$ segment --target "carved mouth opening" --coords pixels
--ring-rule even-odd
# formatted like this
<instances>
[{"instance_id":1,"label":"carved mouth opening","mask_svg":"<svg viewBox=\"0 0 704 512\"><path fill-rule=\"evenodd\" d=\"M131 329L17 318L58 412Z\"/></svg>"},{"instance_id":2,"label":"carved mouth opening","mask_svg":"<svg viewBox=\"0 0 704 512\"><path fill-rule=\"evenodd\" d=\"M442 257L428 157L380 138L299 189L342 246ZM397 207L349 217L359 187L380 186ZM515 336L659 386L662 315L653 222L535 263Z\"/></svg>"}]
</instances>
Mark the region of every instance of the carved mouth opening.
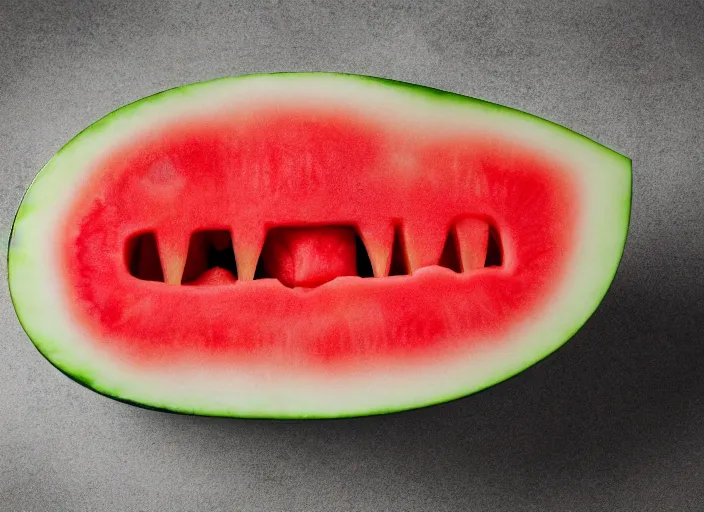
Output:
<instances>
[{"instance_id":1,"label":"carved mouth opening","mask_svg":"<svg viewBox=\"0 0 704 512\"><path fill-rule=\"evenodd\" d=\"M342 225L280 226L268 229L254 272L254 280L275 278L286 286L314 288L341 276L356 276L362 278L382 279L388 276L412 276L411 258L403 226L400 222L393 225L393 236L388 249L368 248L358 227ZM501 239L496 228L481 218L462 218L452 224L447 233L443 247L433 262L422 266L440 266L459 274L485 267L500 267L504 264ZM234 284L238 278L237 262L231 231L227 229L199 230L191 234L180 283L185 285L212 284ZM158 233L148 231L137 233L128 238L125 248L125 261L130 274L140 280L164 282L163 258L159 251ZM217 273L218 279L211 279Z\"/></svg>"}]
</instances>

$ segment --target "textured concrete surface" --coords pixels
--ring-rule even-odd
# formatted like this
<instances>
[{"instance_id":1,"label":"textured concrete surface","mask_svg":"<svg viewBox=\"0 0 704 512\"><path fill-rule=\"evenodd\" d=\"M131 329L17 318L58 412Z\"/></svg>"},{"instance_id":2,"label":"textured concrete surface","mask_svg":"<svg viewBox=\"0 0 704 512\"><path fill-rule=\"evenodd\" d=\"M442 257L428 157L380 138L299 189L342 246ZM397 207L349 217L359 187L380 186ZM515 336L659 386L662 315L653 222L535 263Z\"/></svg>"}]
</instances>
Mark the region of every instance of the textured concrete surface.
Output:
<instances>
[{"instance_id":1,"label":"textured concrete surface","mask_svg":"<svg viewBox=\"0 0 704 512\"><path fill-rule=\"evenodd\" d=\"M335 70L384 76L452 90L523 109L565 125L633 158L635 190L631 235L615 283L600 309L572 341L556 354L517 377L476 396L416 412L356 420L276 423L184 417L138 409L99 396L63 377L35 351L16 320L5 285L0 292L0 511L51 511L433 511L704 511L704 205L704 6L696 1L579 1L335 2L331 1L173 2L3 1L0 5L0 231L5 241L22 194L42 165L72 136L98 118L121 105L166 88L223 75L280 70Z\"/></svg>"}]
</instances>

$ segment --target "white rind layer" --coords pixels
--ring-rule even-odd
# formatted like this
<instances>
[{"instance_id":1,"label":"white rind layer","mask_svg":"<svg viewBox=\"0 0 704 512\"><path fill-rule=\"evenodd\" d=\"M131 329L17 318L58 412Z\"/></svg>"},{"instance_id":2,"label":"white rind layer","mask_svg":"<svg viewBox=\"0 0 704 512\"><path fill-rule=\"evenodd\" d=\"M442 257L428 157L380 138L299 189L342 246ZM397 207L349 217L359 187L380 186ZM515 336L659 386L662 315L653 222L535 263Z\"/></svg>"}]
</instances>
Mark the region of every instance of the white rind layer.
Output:
<instances>
[{"instance_id":1,"label":"white rind layer","mask_svg":"<svg viewBox=\"0 0 704 512\"><path fill-rule=\"evenodd\" d=\"M628 230L631 195L631 160L567 129L528 114L484 102L399 83L341 74L301 74L248 75L206 82L167 91L117 110L72 139L41 171L24 197L15 221L8 256L10 290L19 319L37 348L60 370L101 393L138 404L187 413L249 417L336 417L388 412L434 404L476 392L520 372L560 347L581 327L597 307L611 284L622 254ZM85 182L95 160L154 126L187 116L221 110L223 105L250 104L271 99L294 102L334 102L407 124L434 130L494 132L546 152L574 173L582 189L585 215L579 220L574 256L566 275L547 304L514 329L509 340L483 352L476 350L465 357L406 368L369 369L331 378L315 374L277 374L263 381L261 372L246 368L166 368L159 370L139 371L99 350L68 312L58 257L53 257L60 225L75 194Z\"/></svg>"}]
</instances>

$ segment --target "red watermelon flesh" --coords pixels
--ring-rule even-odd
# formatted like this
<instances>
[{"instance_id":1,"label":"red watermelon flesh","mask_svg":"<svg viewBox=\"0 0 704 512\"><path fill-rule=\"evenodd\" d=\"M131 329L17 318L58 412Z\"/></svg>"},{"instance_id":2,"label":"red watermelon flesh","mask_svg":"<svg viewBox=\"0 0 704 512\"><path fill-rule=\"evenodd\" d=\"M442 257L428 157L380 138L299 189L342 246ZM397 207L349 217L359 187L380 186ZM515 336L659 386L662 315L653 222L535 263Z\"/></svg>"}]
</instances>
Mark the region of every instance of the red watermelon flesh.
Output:
<instances>
[{"instance_id":1,"label":"red watermelon flesh","mask_svg":"<svg viewBox=\"0 0 704 512\"><path fill-rule=\"evenodd\" d=\"M281 113L279 108L242 113L226 112L216 119L190 120L123 147L96 164L95 180L85 186L67 222L65 268L77 318L96 330L97 339L136 364L206 358L216 361L257 359L324 370L345 362L384 364L384 359L431 357L471 345L522 320L560 279L569 251L580 204L574 184L547 155L514 147L513 142L467 136L453 140L410 141L402 129L384 131L350 113L291 111ZM252 281L268 227L314 224L355 226L376 262L389 260L394 222L400 223L409 272L437 264L454 223L467 224L467 220L496 226L504 246L504 267L457 274L436 268L427 274L373 280L340 279L303 296L277 283ZM124 250L129 237L146 230L155 234L166 281L179 285L193 232L206 229L231 231L239 284L205 290L162 285L134 279L125 265ZM401 147L407 161L394 162ZM293 348L282 342L289 337L298 340ZM410 165L427 172L408 171Z\"/></svg>"},{"instance_id":2,"label":"red watermelon flesh","mask_svg":"<svg viewBox=\"0 0 704 512\"><path fill-rule=\"evenodd\" d=\"M299 286L310 287L321 285L337 277L358 275L356 242L354 230L348 227L309 227L307 228L281 228L272 230L263 248L262 259L266 274L277 279L285 285L291 287Z\"/></svg>"},{"instance_id":3,"label":"red watermelon flesh","mask_svg":"<svg viewBox=\"0 0 704 512\"><path fill-rule=\"evenodd\" d=\"M56 276L70 323L79 327L93 352L128 369L124 376L169 372L178 380L180 368L204 369L224 376L253 371L271 391L259 404L264 416L333 416L404 408L386 400L363 410L342 398L329 411L307 402L291 412L275 400L290 375L325 382L333 389L350 390L358 377L400 371L412 389L414 373L486 354L508 354L524 328L542 315L575 275L575 263L585 246L585 222L598 206L586 193L580 166L550 145L533 144L496 124L495 129L433 129L405 122L402 113L388 119L356 102L280 100L274 95L258 101L227 103L155 123L146 115L139 135L107 138L97 157L84 161L84 179L74 187L55 231L55 246L61 269ZM202 413L237 415L229 404ZM162 400L157 406L179 411L179 404ZM192 402L189 411L200 412Z\"/></svg>"}]
</instances>

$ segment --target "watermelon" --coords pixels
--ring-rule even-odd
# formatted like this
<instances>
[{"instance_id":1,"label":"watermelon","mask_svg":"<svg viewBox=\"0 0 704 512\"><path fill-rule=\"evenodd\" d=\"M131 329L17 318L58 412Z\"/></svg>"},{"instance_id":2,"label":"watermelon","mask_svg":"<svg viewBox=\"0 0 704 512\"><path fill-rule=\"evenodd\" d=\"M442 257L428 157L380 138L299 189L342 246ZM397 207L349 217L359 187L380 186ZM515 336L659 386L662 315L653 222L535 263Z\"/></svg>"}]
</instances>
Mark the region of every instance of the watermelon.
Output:
<instances>
[{"instance_id":1,"label":"watermelon","mask_svg":"<svg viewBox=\"0 0 704 512\"><path fill-rule=\"evenodd\" d=\"M47 163L26 192L13 224L8 255L9 286L18 319L37 349L60 371L99 393L135 405L188 414L269 418L323 418L377 414L426 406L465 396L515 375L562 346L594 312L610 286L624 250L631 209L631 159L556 124L516 110L469 97L387 79L332 73L274 73L225 78L184 86L151 96L114 111L76 136Z\"/></svg>"}]
</instances>

